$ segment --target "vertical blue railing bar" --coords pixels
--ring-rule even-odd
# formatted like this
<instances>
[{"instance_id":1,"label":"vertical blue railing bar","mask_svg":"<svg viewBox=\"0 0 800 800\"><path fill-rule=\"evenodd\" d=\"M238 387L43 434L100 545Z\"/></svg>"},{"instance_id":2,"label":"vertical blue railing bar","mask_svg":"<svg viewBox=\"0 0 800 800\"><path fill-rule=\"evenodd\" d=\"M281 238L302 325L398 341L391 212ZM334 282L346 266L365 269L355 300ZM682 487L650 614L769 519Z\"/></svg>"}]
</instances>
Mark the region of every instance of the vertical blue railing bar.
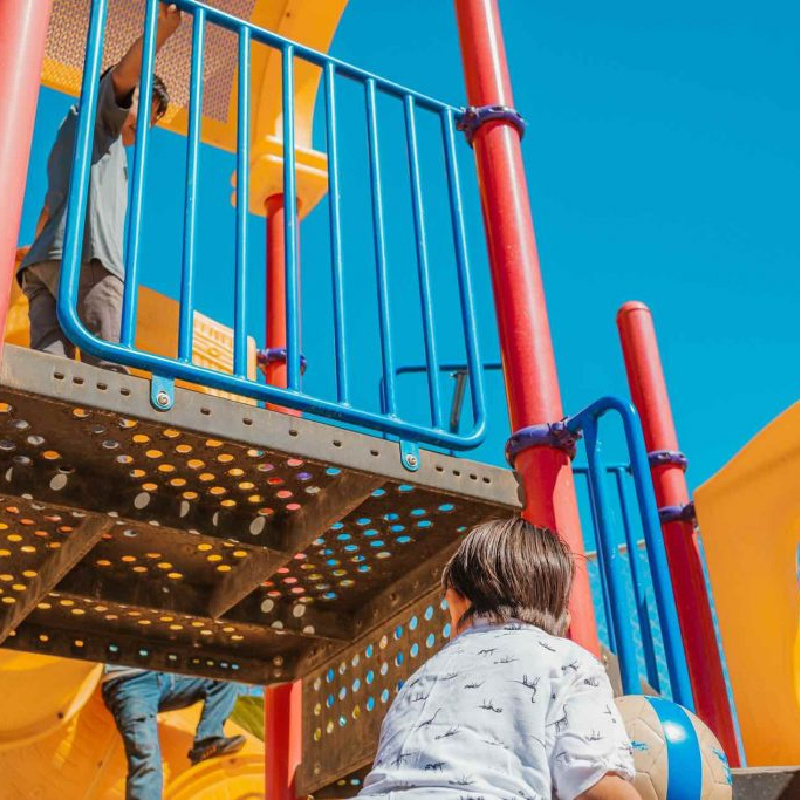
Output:
<instances>
[{"instance_id":1,"label":"vertical blue railing bar","mask_svg":"<svg viewBox=\"0 0 800 800\"><path fill-rule=\"evenodd\" d=\"M283 186L286 288L287 383L290 390L299 392L301 379L300 356L300 319L298 305L297 208L295 160L294 60L295 47L289 43L282 48L282 102L283 124Z\"/></svg>"},{"instance_id":2,"label":"vertical blue railing bar","mask_svg":"<svg viewBox=\"0 0 800 800\"><path fill-rule=\"evenodd\" d=\"M396 416L396 396L391 333L389 294L387 267L381 173L379 159L376 99L376 86L374 78L368 78L365 83L370 176L373 213L373 230L377 276L378 306L385 402L384 413L392 417Z\"/></svg>"},{"instance_id":3,"label":"vertical blue railing bar","mask_svg":"<svg viewBox=\"0 0 800 800\"><path fill-rule=\"evenodd\" d=\"M335 88L336 69L333 63L327 62L323 70L326 102L326 130L328 165L328 191L329 221L331 241L331 259L333 298L334 341L335 349L337 396L338 403L347 404L349 400L345 338L345 329L341 218L341 201L339 189L337 123Z\"/></svg>"},{"instance_id":4,"label":"vertical blue railing bar","mask_svg":"<svg viewBox=\"0 0 800 800\"><path fill-rule=\"evenodd\" d=\"M454 113L452 107L441 110L444 151L456 260L467 360L470 373L471 397L475 431L484 431L486 423L484 380L478 337L467 251L464 215L455 148L455 130Z\"/></svg>"},{"instance_id":5,"label":"vertical blue railing bar","mask_svg":"<svg viewBox=\"0 0 800 800\"><path fill-rule=\"evenodd\" d=\"M131 197L130 219L124 289L120 340L123 346L134 347L137 304L138 272L142 240L141 229L145 189L144 181L150 135L152 90L156 51L156 37L159 0L147 0L145 14L142 67L139 95L137 129ZM142 102L140 98L146 98L148 102Z\"/></svg>"},{"instance_id":6,"label":"vertical blue railing bar","mask_svg":"<svg viewBox=\"0 0 800 800\"><path fill-rule=\"evenodd\" d=\"M413 216L416 242L420 298L425 348L428 371L428 379L432 426L437 429L442 428L441 415L441 402L439 382L439 367L435 339L435 332L425 229L423 201L420 180L415 104L413 97L407 95L404 99L404 106Z\"/></svg>"},{"instance_id":7,"label":"vertical blue railing bar","mask_svg":"<svg viewBox=\"0 0 800 800\"><path fill-rule=\"evenodd\" d=\"M233 350L233 371L236 376L247 377L247 332L246 323L248 232L250 181L250 59L251 34L249 28L244 27L239 30L238 75L237 169L236 234L234 317Z\"/></svg>"},{"instance_id":8,"label":"vertical blue railing bar","mask_svg":"<svg viewBox=\"0 0 800 800\"><path fill-rule=\"evenodd\" d=\"M661 631L663 640L673 699L690 710L695 710L684 649L680 631L674 597L658 515L657 507L650 475L649 464L640 423L636 412L631 403L614 397L606 397L597 401L566 422L571 431L593 431L596 439L596 420L610 411L616 412L622 420L631 462L631 467L642 524ZM587 455L590 449L587 435Z\"/></svg>"},{"instance_id":9,"label":"vertical blue railing bar","mask_svg":"<svg viewBox=\"0 0 800 800\"><path fill-rule=\"evenodd\" d=\"M609 647L612 652L617 652L616 629L611 609L611 602L609 598L608 579L608 569L605 558L605 552L600 542L599 524L595 505L591 500L591 485L593 478L590 468L586 467L580 472L575 470L577 474L582 474L586 482L586 491L590 499L589 508L592 521L592 529L595 534L595 549L604 617L607 625L609 643Z\"/></svg>"},{"instance_id":10,"label":"vertical blue railing bar","mask_svg":"<svg viewBox=\"0 0 800 800\"><path fill-rule=\"evenodd\" d=\"M193 304L196 241L199 170L199 154L204 83L205 10L201 6L194 14L192 36L192 52L187 149L183 258L180 294L178 348L178 359L187 362L192 362L194 309Z\"/></svg>"},{"instance_id":11,"label":"vertical blue railing bar","mask_svg":"<svg viewBox=\"0 0 800 800\"><path fill-rule=\"evenodd\" d=\"M103 41L108 9L108 0L97 0L92 4L87 35L87 49L76 134L76 149L70 180L68 208L57 311L60 324L65 330L84 329L77 312L77 302L81 265L93 140L92 132L95 126L98 94L97 87L100 79L103 50Z\"/></svg>"},{"instance_id":12,"label":"vertical blue railing bar","mask_svg":"<svg viewBox=\"0 0 800 800\"><path fill-rule=\"evenodd\" d=\"M637 695L641 690L636 658L636 648L631 627L624 578L609 516L610 512L605 481L606 469L602 461L601 450L597 435L596 418L587 418L583 425L583 430L589 475L589 491L596 527L598 555L602 552L603 567L611 614L609 625L613 625L615 642L624 693Z\"/></svg>"},{"instance_id":13,"label":"vertical blue railing bar","mask_svg":"<svg viewBox=\"0 0 800 800\"><path fill-rule=\"evenodd\" d=\"M613 472L618 494L621 518L627 549L630 569L636 605L637 616L641 633L645 666L648 682L655 690L660 692L660 683L656 661L646 593L645 577L642 573L639 554L635 536L631 526L631 518L628 499L624 480L625 468L616 466L611 468Z\"/></svg>"},{"instance_id":14,"label":"vertical blue railing bar","mask_svg":"<svg viewBox=\"0 0 800 800\"><path fill-rule=\"evenodd\" d=\"M650 467L638 416L630 404L622 404L621 414L631 457L631 465L642 522L648 557L663 640L673 699L690 710L695 708L675 602L654 492L650 475Z\"/></svg>"}]
</instances>

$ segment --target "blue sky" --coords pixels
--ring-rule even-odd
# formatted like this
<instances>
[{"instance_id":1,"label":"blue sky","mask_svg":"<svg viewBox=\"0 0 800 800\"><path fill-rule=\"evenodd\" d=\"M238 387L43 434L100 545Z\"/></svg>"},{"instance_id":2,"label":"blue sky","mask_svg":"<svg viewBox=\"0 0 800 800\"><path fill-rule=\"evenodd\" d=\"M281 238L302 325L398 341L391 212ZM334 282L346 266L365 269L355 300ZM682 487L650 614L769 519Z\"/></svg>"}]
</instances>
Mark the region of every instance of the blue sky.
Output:
<instances>
[{"instance_id":1,"label":"blue sky","mask_svg":"<svg viewBox=\"0 0 800 800\"><path fill-rule=\"evenodd\" d=\"M712 474L757 430L797 399L800 377L797 372L800 244L796 233L800 202L800 101L798 97L800 9L796 4L676 0L667 6L631 2L547 4L530 0L500 0L516 104L530 123L523 148L565 408L574 412L601 394L627 394L614 320L616 308L629 298L646 301L654 311L681 444L690 458L689 482L694 486ZM351 0L331 49L335 55L430 95L461 105L465 93L452 2L407 0L403 4ZM353 373L358 375L354 394L367 405L373 402L378 368L374 350L374 299L367 277L371 242L363 220L368 211L359 133L355 128L344 137L343 157L353 189L345 220ZM148 182L143 281L170 294L176 290L182 231L183 140L158 130ZM229 202L230 156L203 149L201 209L215 224L202 226L199 310L229 320L232 292L223 279L232 255L233 217ZM307 387L324 395L332 384L325 207L303 225L304 350L311 361ZM388 233L390 267L398 305L393 333L400 364L422 360L414 293L405 288L407 271L413 271L407 226L400 220ZM460 153L484 358L494 360L498 354L470 151L462 143ZM44 161L68 99L45 90L39 109L20 241L29 240L44 192ZM435 144L422 122L423 174L430 176L428 207L438 292L446 293L450 274ZM263 220L253 219L249 327L257 337L263 328ZM499 377L488 377L492 434L480 457L499 463L506 425ZM442 356L458 360L464 354L456 316L443 293L437 329ZM387 185L393 187L399 118L381 106ZM408 385L400 400L413 407L417 386ZM342 89L344 109L358 102ZM389 191L388 212L402 200Z\"/></svg>"}]
</instances>

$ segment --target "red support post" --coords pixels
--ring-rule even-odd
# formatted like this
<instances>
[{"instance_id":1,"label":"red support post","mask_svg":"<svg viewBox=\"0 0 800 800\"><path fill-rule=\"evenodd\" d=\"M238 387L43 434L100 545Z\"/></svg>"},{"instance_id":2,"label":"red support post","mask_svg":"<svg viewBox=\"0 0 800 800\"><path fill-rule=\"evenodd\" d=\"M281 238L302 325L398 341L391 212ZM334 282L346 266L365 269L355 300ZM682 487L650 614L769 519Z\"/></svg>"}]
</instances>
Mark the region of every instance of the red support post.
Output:
<instances>
[{"instance_id":1,"label":"red support post","mask_svg":"<svg viewBox=\"0 0 800 800\"><path fill-rule=\"evenodd\" d=\"M283 195L277 194L266 199L267 281L266 347L273 349L286 349L287 343L285 248L284 215ZM283 387L287 387L287 363L274 362L266 366L265 375L268 384ZM268 406L284 413L299 416L299 412L282 407Z\"/></svg>"},{"instance_id":2,"label":"red support post","mask_svg":"<svg viewBox=\"0 0 800 800\"><path fill-rule=\"evenodd\" d=\"M9 301L14 274L15 258L36 110L52 0L6 0L0 3L0 108L4 109L0 115L0 178L3 188L3 203L0 215L0 354L2 350Z\"/></svg>"},{"instance_id":3,"label":"red support post","mask_svg":"<svg viewBox=\"0 0 800 800\"><path fill-rule=\"evenodd\" d=\"M302 686L300 682L291 684L283 684L266 688L265 695L266 791L264 800L297 800L295 788L295 772L302 760L302 740L300 734L300 722L302 718Z\"/></svg>"},{"instance_id":4,"label":"red support post","mask_svg":"<svg viewBox=\"0 0 800 800\"><path fill-rule=\"evenodd\" d=\"M520 146L520 133L511 120L495 118L478 127L474 134L473 147L478 174L511 423L514 432L528 426L560 421L563 413ZM472 107L499 106L514 108L497 0L455 0L468 100ZM578 555L584 551L573 476L567 452L553 447L537 446L518 453L515 465L523 486L525 502L523 515L535 524L546 525L559 531ZM587 571L580 561L570 604L572 621L570 632L572 639L596 654L600 653Z\"/></svg>"},{"instance_id":5,"label":"red support post","mask_svg":"<svg viewBox=\"0 0 800 800\"><path fill-rule=\"evenodd\" d=\"M294 775L302 757L302 683L296 682L267 688L265 692L266 800L296 800ZM286 348L285 240L283 195L274 195L266 200L267 271L266 347L271 348ZM285 363L273 363L266 366L265 374L268 384L287 387L287 368ZM276 411L299 416L299 412L281 407L271 406Z\"/></svg>"},{"instance_id":6,"label":"red support post","mask_svg":"<svg viewBox=\"0 0 800 800\"><path fill-rule=\"evenodd\" d=\"M728 698L705 580L698 540L692 520L677 520L661 524L697 713L710 727L722 744L732 766L739 766L739 755L732 713ZM648 453L661 452L678 453L678 441L660 357L651 311L644 303L628 301L618 311L617 322L632 399L641 418ZM651 462L651 473L659 508L684 507L690 500L682 464L666 460Z\"/></svg>"}]
</instances>

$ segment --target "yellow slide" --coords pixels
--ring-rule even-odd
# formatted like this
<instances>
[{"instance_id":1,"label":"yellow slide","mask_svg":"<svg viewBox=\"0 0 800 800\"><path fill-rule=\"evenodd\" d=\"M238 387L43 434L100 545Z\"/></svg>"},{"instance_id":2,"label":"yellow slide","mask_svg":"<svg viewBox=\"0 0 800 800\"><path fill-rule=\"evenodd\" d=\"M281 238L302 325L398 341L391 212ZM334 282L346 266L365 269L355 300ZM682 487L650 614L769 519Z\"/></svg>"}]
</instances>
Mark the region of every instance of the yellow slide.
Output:
<instances>
[{"instance_id":1,"label":"yellow slide","mask_svg":"<svg viewBox=\"0 0 800 800\"><path fill-rule=\"evenodd\" d=\"M100 695L101 666L78 661L0 650L0 695L3 699L3 712L0 716L0 797L4 800L123 800L126 766L121 739ZM244 734L248 739L245 748L235 755L206 761L192 768L186 756L191 746L200 711L199 705L189 709L159 714L159 733L164 761L165 783L165 800L264 800L264 743L228 721L226 735Z\"/></svg>"},{"instance_id":2,"label":"yellow slide","mask_svg":"<svg viewBox=\"0 0 800 800\"><path fill-rule=\"evenodd\" d=\"M798 588L798 542L800 538L800 403L793 405L755 436L728 464L695 492L695 502L726 656L747 759L749 766L800 765L800 598Z\"/></svg>"}]
</instances>

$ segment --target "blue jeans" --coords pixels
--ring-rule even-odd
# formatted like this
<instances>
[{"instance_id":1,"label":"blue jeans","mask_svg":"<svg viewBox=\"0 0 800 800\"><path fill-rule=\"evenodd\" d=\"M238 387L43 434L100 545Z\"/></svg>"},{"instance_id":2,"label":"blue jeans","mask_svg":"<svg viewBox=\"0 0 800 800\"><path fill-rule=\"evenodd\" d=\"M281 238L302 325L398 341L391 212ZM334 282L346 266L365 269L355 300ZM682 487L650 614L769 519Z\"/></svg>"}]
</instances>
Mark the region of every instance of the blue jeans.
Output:
<instances>
[{"instance_id":1,"label":"blue jeans","mask_svg":"<svg viewBox=\"0 0 800 800\"><path fill-rule=\"evenodd\" d=\"M195 737L195 742L208 738L224 736L223 726L232 711L240 691L237 684L152 671L145 672L104 682L102 692L105 703L113 715L123 740L128 764L128 773L125 800L161 800L163 791L163 768L158 733L157 712L185 708L203 700L204 706Z\"/></svg>"}]
</instances>

